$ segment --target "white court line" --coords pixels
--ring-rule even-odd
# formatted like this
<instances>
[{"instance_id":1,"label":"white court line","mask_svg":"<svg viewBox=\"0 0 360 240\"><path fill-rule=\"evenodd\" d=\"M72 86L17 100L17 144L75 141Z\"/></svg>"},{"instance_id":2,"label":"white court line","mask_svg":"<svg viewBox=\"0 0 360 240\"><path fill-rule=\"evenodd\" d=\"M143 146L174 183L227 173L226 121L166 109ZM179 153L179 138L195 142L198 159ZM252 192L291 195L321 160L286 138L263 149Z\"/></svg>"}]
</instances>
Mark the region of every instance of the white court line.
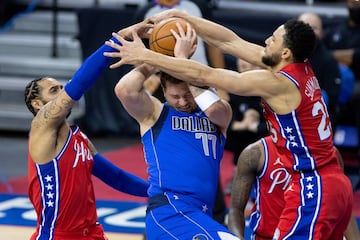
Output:
<instances>
[{"instance_id":1,"label":"white court line","mask_svg":"<svg viewBox=\"0 0 360 240\"><path fill-rule=\"evenodd\" d=\"M32 234L33 234L35 228L31 227L14 226L10 225L0 225L0 240L20 240L29 239ZM112 233L108 232L110 233L106 233L106 235L109 239L110 240L115 240L113 239L120 240L140 240L143 238L141 234L128 234L116 233Z\"/></svg>"}]
</instances>

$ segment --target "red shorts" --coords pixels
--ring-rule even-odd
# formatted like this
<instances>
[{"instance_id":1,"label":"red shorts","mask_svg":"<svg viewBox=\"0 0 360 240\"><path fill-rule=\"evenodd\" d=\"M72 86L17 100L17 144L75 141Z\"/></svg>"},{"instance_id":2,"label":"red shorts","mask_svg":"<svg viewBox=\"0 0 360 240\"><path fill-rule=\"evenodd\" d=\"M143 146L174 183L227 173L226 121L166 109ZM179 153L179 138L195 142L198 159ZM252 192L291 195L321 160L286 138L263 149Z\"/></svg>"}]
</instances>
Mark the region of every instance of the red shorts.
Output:
<instances>
[{"instance_id":1,"label":"red shorts","mask_svg":"<svg viewBox=\"0 0 360 240\"><path fill-rule=\"evenodd\" d=\"M108 239L105 235L103 228L101 224L97 224L92 227L86 228L81 231L75 232L60 232L55 230L54 236L53 240L108 240ZM38 228L37 230L30 238L30 240L34 240L37 239L38 235ZM49 239L40 237L39 240L44 239Z\"/></svg>"},{"instance_id":2,"label":"red shorts","mask_svg":"<svg viewBox=\"0 0 360 240\"><path fill-rule=\"evenodd\" d=\"M353 196L352 187L350 181L347 176L342 173L341 169L336 168L323 170L318 172L304 173L298 175L292 176L292 182L284 194L285 203L285 207L280 218L280 221L274 235L274 239L315 239L342 240L349 221L352 214Z\"/></svg>"}]
</instances>

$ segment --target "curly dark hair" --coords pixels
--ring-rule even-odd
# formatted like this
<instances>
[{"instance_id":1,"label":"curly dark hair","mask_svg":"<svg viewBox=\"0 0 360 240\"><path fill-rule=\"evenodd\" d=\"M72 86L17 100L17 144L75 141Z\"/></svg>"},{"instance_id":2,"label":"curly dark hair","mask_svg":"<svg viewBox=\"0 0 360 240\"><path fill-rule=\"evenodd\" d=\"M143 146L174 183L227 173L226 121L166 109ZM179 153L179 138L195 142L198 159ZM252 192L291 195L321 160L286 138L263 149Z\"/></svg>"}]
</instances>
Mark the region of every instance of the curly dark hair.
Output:
<instances>
[{"instance_id":1,"label":"curly dark hair","mask_svg":"<svg viewBox=\"0 0 360 240\"><path fill-rule=\"evenodd\" d=\"M284 25L285 30L284 41L284 46L288 48L293 52L294 62L303 62L313 53L316 43L316 37L314 32L312 28L309 24L303 22L296 19L292 19L287 21Z\"/></svg>"},{"instance_id":2,"label":"curly dark hair","mask_svg":"<svg viewBox=\"0 0 360 240\"><path fill-rule=\"evenodd\" d=\"M29 110L34 116L36 115L36 111L35 110L31 104L32 100L33 100L39 97L40 87L38 83L38 82L47 78L48 77L40 77L42 78L37 78L31 81L26 85L24 93L24 97L26 105Z\"/></svg>"}]
</instances>

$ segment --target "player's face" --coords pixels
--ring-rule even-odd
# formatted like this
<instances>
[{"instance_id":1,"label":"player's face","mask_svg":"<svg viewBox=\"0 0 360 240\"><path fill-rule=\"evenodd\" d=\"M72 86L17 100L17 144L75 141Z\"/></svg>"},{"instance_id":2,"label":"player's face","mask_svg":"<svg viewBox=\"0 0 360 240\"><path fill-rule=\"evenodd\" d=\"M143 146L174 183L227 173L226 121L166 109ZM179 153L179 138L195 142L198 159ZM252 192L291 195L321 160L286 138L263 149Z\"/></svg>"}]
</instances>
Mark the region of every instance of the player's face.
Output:
<instances>
[{"instance_id":1,"label":"player's face","mask_svg":"<svg viewBox=\"0 0 360 240\"><path fill-rule=\"evenodd\" d=\"M186 83L174 84L167 82L166 85L166 89L164 89L164 95L166 100L169 104L171 106L177 110L189 113L191 113L195 110L197 105L196 104L193 96L188 87Z\"/></svg>"},{"instance_id":2,"label":"player's face","mask_svg":"<svg viewBox=\"0 0 360 240\"><path fill-rule=\"evenodd\" d=\"M276 66L281 60L281 56L283 48L284 50L283 43L283 35L285 34L285 30L283 26L280 26L273 34L273 35L266 39L265 43L266 45L262 59L262 62L266 65L270 66L271 67Z\"/></svg>"},{"instance_id":3,"label":"player's face","mask_svg":"<svg viewBox=\"0 0 360 240\"><path fill-rule=\"evenodd\" d=\"M40 92L41 99L40 100L45 104L54 99L60 93L63 88L63 85L59 82L56 80L52 78L47 78L39 82L40 88L41 89Z\"/></svg>"},{"instance_id":4,"label":"player's face","mask_svg":"<svg viewBox=\"0 0 360 240\"><path fill-rule=\"evenodd\" d=\"M46 104L50 101L54 99L60 92L63 87L58 81L52 78L45 78L42 80L38 81L39 91L39 96L34 99L33 99L31 103L36 112Z\"/></svg>"}]
</instances>

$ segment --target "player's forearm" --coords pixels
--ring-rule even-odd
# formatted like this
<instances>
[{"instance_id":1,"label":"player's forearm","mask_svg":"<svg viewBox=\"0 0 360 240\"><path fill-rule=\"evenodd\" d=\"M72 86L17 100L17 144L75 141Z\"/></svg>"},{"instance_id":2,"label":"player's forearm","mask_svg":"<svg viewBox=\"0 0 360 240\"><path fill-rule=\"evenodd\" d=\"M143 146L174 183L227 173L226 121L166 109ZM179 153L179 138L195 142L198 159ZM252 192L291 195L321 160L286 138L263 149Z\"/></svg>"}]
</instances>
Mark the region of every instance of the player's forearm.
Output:
<instances>
[{"instance_id":1,"label":"player's forearm","mask_svg":"<svg viewBox=\"0 0 360 240\"><path fill-rule=\"evenodd\" d=\"M230 208L229 210L229 214L228 227L230 231L231 231L241 239L243 239L244 235L245 221L245 217L243 213L240 209L236 208Z\"/></svg>"},{"instance_id":2,"label":"player's forearm","mask_svg":"<svg viewBox=\"0 0 360 240\"><path fill-rule=\"evenodd\" d=\"M206 71L210 69L210 67L201 64L195 61L187 59L170 57L150 50L145 50L142 58L142 62L146 63L153 66L162 71L163 71L176 78L190 83L199 86L209 86L216 87L211 85L215 83L208 82L203 76L210 74Z\"/></svg>"},{"instance_id":3,"label":"player's forearm","mask_svg":"<svg viewBox=\"0 0 360 240\"><path fill-rule=\"evenodd\" d=\"M86 90L90 88L100 76L109 64L110 58L103 55L104 52L112 52L116 51L116 50L104 44L99 48L91 55L87 58L81 66L76 72L70 81L66 84L64 88L67 94L74 100L79 100ZM112 38L111 41L118 42L116 38Z\"/></svg>"},{"instance_id":4,"label":"player's forearm","mask_svg":"<svg viewBox=\"0 0 360 240\"><path fill-rule=\"evenodd\" d=\"M240 237L240 236L244 237L245 221L245 211L246 205L248 201L250 193L248 187L244 188L243 186L241 189L238 181L240 180L236 179L236 174L233 181L233 190L231 196L231 205L229 211L229 218L228 225L230 230ZM242 192L244 191L245 193Z\"/></svg>"},{"instance_id":5,"label":"player's forearm","mask_svg":"<svg viewBox=\"0 0 360 240\"><path fill-rule=\"evenodd\" d=\"M220 127L225 132L231 120L231 108L228 102L224 101L218 96L217 91L213 88L202 88L194 86L190 84L189 88L193 96L195 101L200 109L209 117L210 121Z\"/></svg>"},{"instance_id":6,"label":"player's forearm","mask_svg":"<svg viewBox=\"0 0 360 240\"><path fill-rule=\"evenodd\" d=\"M118 34L122 36L123 38L128 39L132 39L132 31L142 28L144 28L146 24L144 23L146 22L142 21L140 22L139 22L135 24L128 27L122 29L118 31Z\"/></svg>"},{"instance_id":7,"label":"player's forearm","mask_svg":"<svg viewBox=\"0 0 360 240\"><path fill-rule=\"evenodd\" d=\"M137 196L147 197L147 190L149 186L148 182L145 181L139 177L125 171L116 166L99 154L96 154L94 157L93 175L97 177L111 187L120 191L126 193Z\"/></svg>"},{"instance_id":8,"label":"player's forearm","mask_svg":"<svg viewBox=\"0 0 360 240\"><path fill-rule=\"evenodd\" d=\"M225 61L224 56L220 49L217 48L213 46L207 45L207 50L209 58L209 63L211 67L218 68L225 68Z\"/></svg>"},{"instance_id":9,"label":"player's forearm","mask_svg":"<svg viewBox=\"0 0 360 240\"><path fill-rule=\"evenodd\" d=\"M221 51L243 59L256 65L262 67L266 67L261 60L263 51L263 47L259 45L251 43L245 40L238 36L235 32L224 26L208 20L198 17L187 14L181 11L174 11L175 15L179 17L183 18L188 21L195 30L198 35L209 45L221 50Z\"/></svg>"},{"instance_id":10,"label":"player's forearm","mask_svg":"<svg viewBox=\"0 0 360 240\"><path fill-rule=\"evenodd\" d=\"M174 11L175 15L188 21L195 30L198 35L207 43L220 49L227 52L226 46L229 41L230 43L233 39L237 39L238 37L234 32L227 28L219 24L213 22L206 19L190 15L182 11Z\"/></svg>"},{"instance_id":11,"label":"player's forearm","mask_svg":"<svg viewBox=\"0 0 360 240\"><path fill-rule=\"evenodd\" d=\"M119 81L115 87L115 91L116 95L121 96L125 95L124 94L124 93L128 94L134 97L136 93L141 93L144 89L144 83L154 72L154 68L146 64L142 64L142 65L136 67L122 77Z\"/></svg>"},{"instance_id":12,"label":"player's forearm","mask_svg":"<svg viewBox=\"0 0 360 240\"><path fill-rule=\"evenodd\" d=\"M252 154L247 147L240 155L238 160L236 172L234 176L232 188L231 200L231 204L230 209L232 209L231 214L229 212L229 224L243 236L244 232L245 224L245 212L246 206L250 196L252 185L255 180L255 174L249 169L255 166L249 166L248 161L252 160L251 156Z\"/></svg>"}]
</instances>

